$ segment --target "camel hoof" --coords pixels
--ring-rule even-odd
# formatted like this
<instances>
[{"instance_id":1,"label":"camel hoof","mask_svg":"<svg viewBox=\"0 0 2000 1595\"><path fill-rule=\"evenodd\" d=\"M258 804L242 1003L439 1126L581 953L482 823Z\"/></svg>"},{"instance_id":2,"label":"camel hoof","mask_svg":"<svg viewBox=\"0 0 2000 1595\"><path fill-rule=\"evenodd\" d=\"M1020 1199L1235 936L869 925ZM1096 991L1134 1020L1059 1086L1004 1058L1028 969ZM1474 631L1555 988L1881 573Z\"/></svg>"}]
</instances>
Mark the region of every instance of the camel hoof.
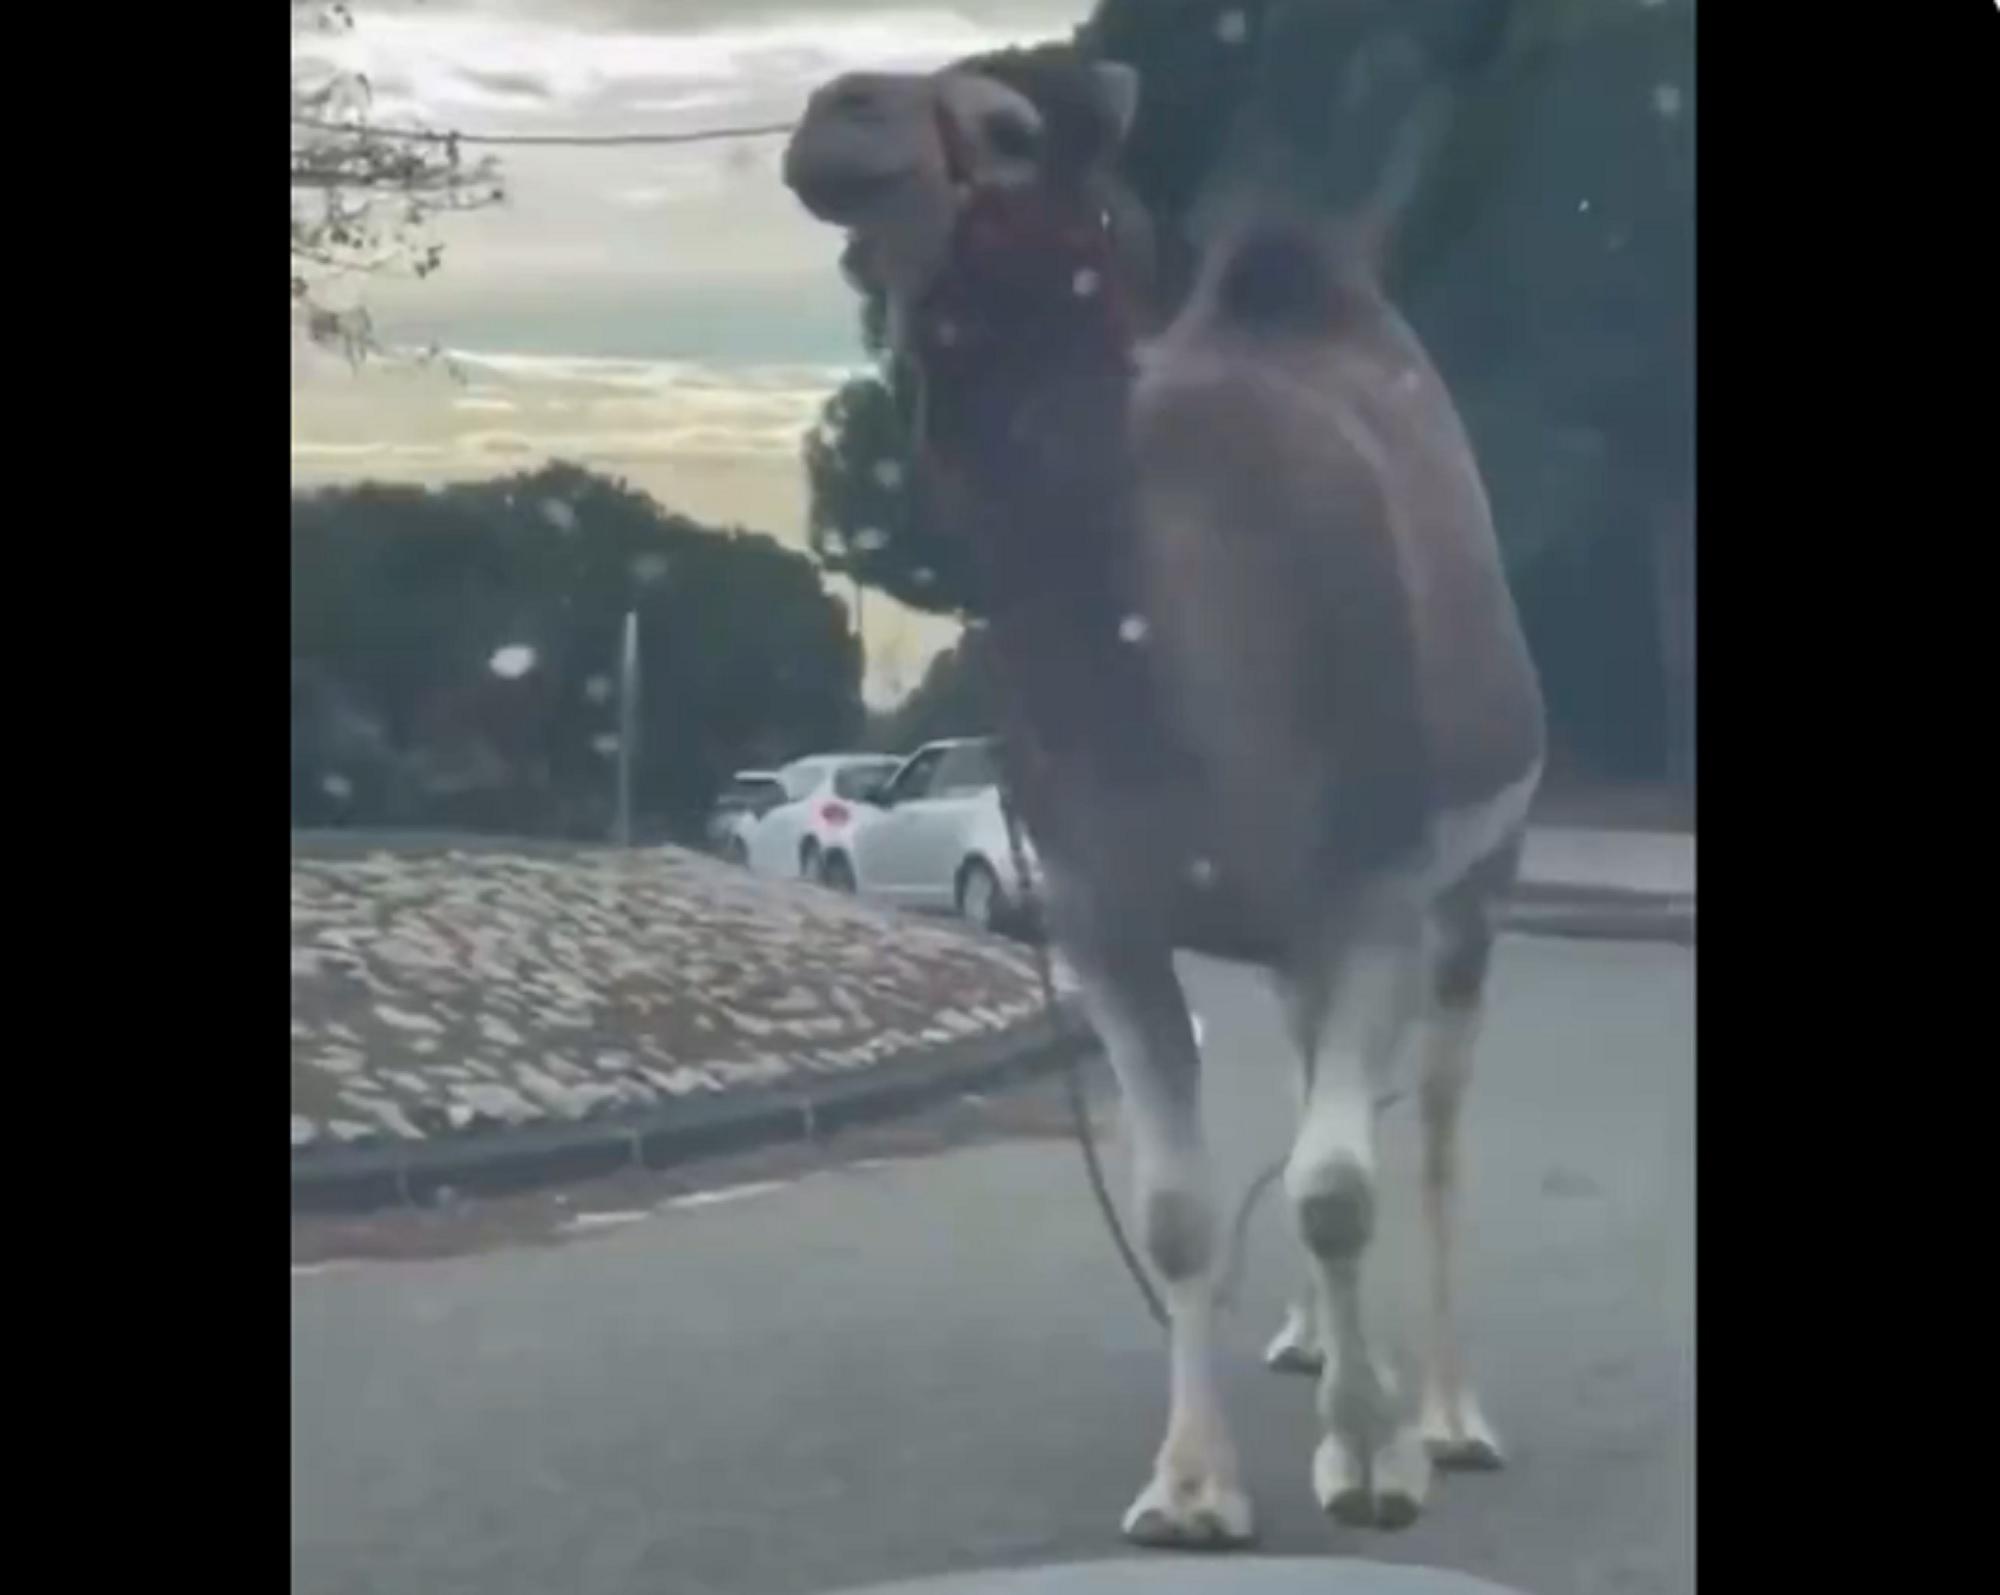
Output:
<instances>
[{"instance_id":1,"label":"camel hoof","mask_svg":"<svg viewBox=\"0 0 2000 1595\"><path fill-rule=\"evenodd\" d=\"M1288 1308L1285 1323L1269 1343L1264 1353L1264 1362L1272 1371L1313 1375L1321 1374L1324 1364L1324 1357L1315 1337L1308 1316L1297 1307Z\"/></svg>"},{"instance_id":2,"label":"camel hoof","mask_svg":"<svg viewBox=\"0 0 2000 1595\"><path fill-rule=\"evenodd\" d=\"M1505 1467L1505 1452L1475 1400L1467 1393L1453 1407L1434 1395L1426 1398L1420 1425L1423 1441L1434 1464L1441 1469L1457 1471L1494 1471Z\"/></svg>"},{"instance_id":3,"label":"camel hoof","mask_svg":"<svg viewBox=\"0 0 2000 1595\"><path fill-rule=\"evenodd\" d=\"M1355 1451L1334 1435L1323 1438L1314 1455L1312 1486L1323 1511L1343 1525L1395 1531L1412 1525L1421 1514L1429 1490L1432 1467L1421 1436L1413 1429L1402 1430L1362 1465Z\"/></svg>"},{"instance_id":4,"label":"camel hoof","mask_svg":"<svg viewBox=\"0 0 2000 1595\"><path fill-rule=\"evenodd\" d=\"M1246 1547L1254 1541L1253 1518L1248 1500L1241 1490L1214 1478L1171 1479L1157 1475L1127 1511L1122 1527L1125 1539L1148 1548L1217 1551Z\"/></svg>"}]
</instances>

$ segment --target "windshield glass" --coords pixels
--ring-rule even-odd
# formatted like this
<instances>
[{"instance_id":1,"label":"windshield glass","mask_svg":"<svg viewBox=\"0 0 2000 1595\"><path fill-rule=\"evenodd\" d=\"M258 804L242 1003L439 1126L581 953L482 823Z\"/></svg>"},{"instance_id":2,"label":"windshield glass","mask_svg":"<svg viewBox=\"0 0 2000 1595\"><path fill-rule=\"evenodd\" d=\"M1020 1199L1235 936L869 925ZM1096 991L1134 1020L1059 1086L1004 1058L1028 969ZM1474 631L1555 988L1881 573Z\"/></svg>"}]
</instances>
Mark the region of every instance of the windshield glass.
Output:
<instances>
[{"instance_id":1,"label":"windshield glass","mask_svg":"<svg viewBox=\"0 0 2000 1595\"><path fill-rule=\"evenodd\" d=\"M837 795L850 800L858 800L873 796L897 767L897 761L890 759L846 764L835 775L834 787Z\"/></svg>"},{"instance_id":2,"label":"windshield glass","mask_svg":"<svg viewBox=\"0 0 2000 1595\"><path fill-rule=\"evenodd\" d=\"M807 797L825 781L831 767L823 761L812 761L789 766L782 772L781 781L787 800L795 802Z\"/></svg>"},{"instance_id":3,"label":"windshield glass","mask_svg":"<svg viewBox=\"0 0 2000 1595\"><path fill-rule=\"evenodd\" d=\"M998 778L997 767L991 749L984 743L969 743L952 748L941 760L935 782L934 795L949 796L977 794L994 786Z\"/></svg>"},{"instance_id":4,"label":"windshield glass","mask_svg":"<svg viewBox=\"0 0 2000 1595\"><path fill-rule=\"evenodd\" d=\"M1239 1552L1460 1571L1515 1595L1686 1595L1693 1590L1696 0L293 0L290 62L291 1584L300 1595L787 1595L1140 1553L1229 1590Z\"/></svg>"},{"instance_id":5,"label":"windshield glass","mask_svg":"<svg viewBox=\"0 0 2000 1595\"><path fill-rule=\"evenodd\" d=\"M782 800L784 793L784 785L773 777L734 780L718 797L717 806L723 808L747 808Z\"/></svg>"}]
</instances>

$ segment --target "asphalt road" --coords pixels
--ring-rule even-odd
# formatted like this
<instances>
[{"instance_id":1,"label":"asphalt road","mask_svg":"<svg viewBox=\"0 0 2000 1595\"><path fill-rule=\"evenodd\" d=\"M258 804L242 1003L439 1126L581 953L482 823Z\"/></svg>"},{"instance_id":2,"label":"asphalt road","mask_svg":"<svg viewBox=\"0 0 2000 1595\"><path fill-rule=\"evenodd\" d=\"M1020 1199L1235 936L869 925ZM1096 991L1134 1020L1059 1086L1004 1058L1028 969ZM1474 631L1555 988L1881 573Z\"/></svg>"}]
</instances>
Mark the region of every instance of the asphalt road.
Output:
<instances>
[{"instance_id":1,"label":"asphalt road","mask_svg":"<svg viewBox=\"0 0 2000 1595\"><path fill-rule=\"evenodd\" d=\"M492 1245L457 1256L293 1270L293 1588L300 1595L550 1595L783 1595L961 1569L1119 1554L1117 1517L1142 1482L1164 1412L1164 1353L1103 1235L1068 1142L1017 1138L901 1161L836 1167L707 1205L679 1205L568 1245ZM1468 1339L1488 1411L1514 1455L1505 1474L1443 1478L1421 1523L1398 1535L1346 1530L1321 1519L1309 1498L1310 1386L1257 1363L1300 1264L1279 1201L1268 1201L1255 1223L1243 1314L1227 1323L1225 1379L1266 1552L1370 1557L1457 1568L1540 1595L1676 1595L1693 1589L1693 968L1688 950L1662 945L1508 939L1469 1119ZM1289 1089L1274 1014L1257 977L1218 964L1189 963L1189 984L1206 1029L1212 1133L1227 1184L1239 1188L1283 1142ZM1414 1233L1414 1199L1385 1212L1381 1306L1404 1300L1398 1243ZM1409 1126L1393 1122L1385 1154L1391 1171L1410 1162Z\"/></svg>"}]
</instances>

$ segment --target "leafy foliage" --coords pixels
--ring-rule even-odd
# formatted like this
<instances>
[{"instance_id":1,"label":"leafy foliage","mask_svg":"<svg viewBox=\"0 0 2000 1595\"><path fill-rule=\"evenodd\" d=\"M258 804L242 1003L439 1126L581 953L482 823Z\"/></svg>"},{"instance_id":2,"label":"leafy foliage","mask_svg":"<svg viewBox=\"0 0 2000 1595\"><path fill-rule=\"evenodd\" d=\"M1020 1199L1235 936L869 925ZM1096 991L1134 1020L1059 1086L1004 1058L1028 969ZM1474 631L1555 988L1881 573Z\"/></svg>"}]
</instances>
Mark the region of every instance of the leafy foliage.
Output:
<instances>
[{"instance_id":1,"label":"leafy foliage","mask_svg":"<svg viewBox=\"0 0 2000 1595\"><path fill-rule=\"evenodd\" d=\"M447 823L533 833L602 836L609 821L617 725L616 676L623 614L636 609L641 627L640 739L635 775L635 811L676 828L689 825L730 770L848 741L860 730L860 657L841 606L825 594L811 561L759 535L711 529L664 511L644 493L572 465L554 464L529 475L433 488L369 483L295 495L292 514L293 816L308 823Z\"/></svg>"},{"instance_id":2,"label":"leafy foliage","mask_svg":"<svg viewBox=\"0 0 2000 1595\"><path fill-rule=\"evenodd\" d=\"M357 362L377 346L365 304L343 301L340 289L354 279L390 270L406 270L421 278L439 268L444 249L430 229L438 215L496 204L505 199L497 165L491 158L468 159L450 133L426 140L387 135L369 124L371 89L365 74L344 71L306 49L294 49L291 79L291 298L307 336ZM338 35L355 26L349 6L318 0L291 0L293 37Z\"/></svg>"},{"instance_id":3,"label":"leafy foliage","mask_svg":"<svg viewBox=\"0 0 2000 1595\"><path fill-rule=\"evenodd\" d=\"M972 625L963 632L958 642L934 655L917 687L894 709L875 718L868 733L872 746L904 754L928 742L949 738L997 733L998 724L990 691L992 665L989 656L988 635L982 626Z\"/></svg>"},{"instance_id":4,"label":"leafy foliage","mask_svg":"<svg viewBox=\"0 0 2000 1595\"><path fill-rule=\"evenodd\" d=\"M850 379L824 404L818 426L806 436L804 451L810 493L809 542L824 568L880 590L919 610L963 614L976 606L970 564L962 544L930 527L918 509L908 394L889 368Z\"/></svg>"}]
</instances>

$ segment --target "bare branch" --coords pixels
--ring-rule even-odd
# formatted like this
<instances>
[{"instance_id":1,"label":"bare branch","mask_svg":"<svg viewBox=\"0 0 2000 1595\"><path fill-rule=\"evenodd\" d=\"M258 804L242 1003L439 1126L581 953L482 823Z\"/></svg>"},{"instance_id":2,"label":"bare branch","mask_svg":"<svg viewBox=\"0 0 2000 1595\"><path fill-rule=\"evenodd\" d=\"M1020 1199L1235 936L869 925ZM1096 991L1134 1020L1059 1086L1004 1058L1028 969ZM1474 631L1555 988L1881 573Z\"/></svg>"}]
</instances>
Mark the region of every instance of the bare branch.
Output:
<instances>
[{"instance_id":1,"label":"bare branch","mask_svg":"<svg viewBox=\"0 0 2000 1595\"><path fill-rule=\"evenodd\" d=\"M373 90L364 74L347 71L308 50L293 59L291 165L291 294L306 337L357 362L378 348L365 310L329 305L322 294L338 280L402 270L422 279L440 268L444 246L428 230L437 217L502 204L506 194L494 156L465 160L456 135L445 131L414 140L375 128L365 119ZM342 34L354 27L353 15L339 0L292 0L295 39L306 32Z\"/></svg>"}]
</instances>

